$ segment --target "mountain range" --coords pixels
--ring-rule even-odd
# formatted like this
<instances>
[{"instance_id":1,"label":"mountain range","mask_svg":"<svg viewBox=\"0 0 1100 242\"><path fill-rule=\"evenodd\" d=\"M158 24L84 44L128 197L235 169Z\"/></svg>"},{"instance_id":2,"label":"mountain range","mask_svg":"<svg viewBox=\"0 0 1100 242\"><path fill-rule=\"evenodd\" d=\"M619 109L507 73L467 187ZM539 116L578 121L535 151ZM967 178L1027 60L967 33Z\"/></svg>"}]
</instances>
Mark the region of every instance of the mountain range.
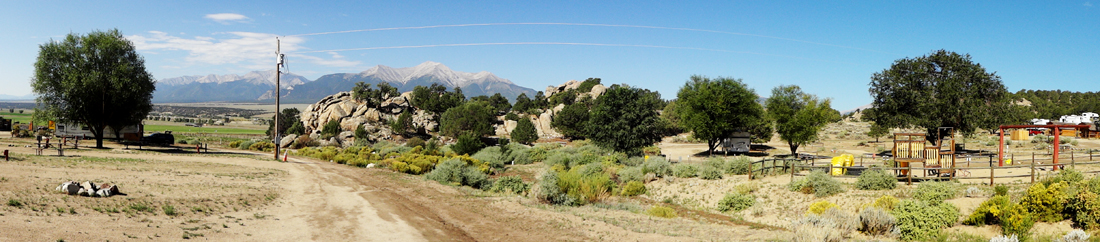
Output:
<instances>
[{"instance_id":1,"label":"mountain range","mask_svg":"<svg viewBox=\"0 0 1100 242\"><path fill-rule=\"evenodd\" d=\"M440 63L428 61L413 67L397 68L379 65L359 73L339 73L324 75L312 81L300 76L284 73L281 80L283 89L281 101L287 103L313 103L328 95L351 90L358 81L374 85L385 81L402 92L410 91L416 86L429 86L435 82L451 89L457 87L461 88L465 96L469 97L499 93L512 101L521 93L527 93L529 97L535 95L535 90L517 85L508 80L485 71L473 73L454 71ZM153 101L158 103L171 102L268 102L274 100L274 70L252 72L243 76L233 75L223 75L189 76L164 79L158 82Z\"/></svg>"}]
</instances>

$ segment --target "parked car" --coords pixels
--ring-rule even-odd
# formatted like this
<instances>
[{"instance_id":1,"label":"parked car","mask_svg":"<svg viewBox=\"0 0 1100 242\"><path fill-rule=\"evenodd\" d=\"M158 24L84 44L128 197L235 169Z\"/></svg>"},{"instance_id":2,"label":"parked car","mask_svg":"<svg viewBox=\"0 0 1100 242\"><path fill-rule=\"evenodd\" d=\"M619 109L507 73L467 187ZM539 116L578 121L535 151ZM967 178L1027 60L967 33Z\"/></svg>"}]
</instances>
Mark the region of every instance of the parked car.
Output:
<instances>
[{"instance_id":1,"label":"parked car","mask_svg":"<svg viewBox=\"0 0 1100 242\"><path fill-rule=\"evenodd\" d=\"M151 145L171 145L175 143L174 135L172 135L170 131L163 133L157 132L144 137L142 137L141 141L146 144Z\"/></svg>"}]
</instances>

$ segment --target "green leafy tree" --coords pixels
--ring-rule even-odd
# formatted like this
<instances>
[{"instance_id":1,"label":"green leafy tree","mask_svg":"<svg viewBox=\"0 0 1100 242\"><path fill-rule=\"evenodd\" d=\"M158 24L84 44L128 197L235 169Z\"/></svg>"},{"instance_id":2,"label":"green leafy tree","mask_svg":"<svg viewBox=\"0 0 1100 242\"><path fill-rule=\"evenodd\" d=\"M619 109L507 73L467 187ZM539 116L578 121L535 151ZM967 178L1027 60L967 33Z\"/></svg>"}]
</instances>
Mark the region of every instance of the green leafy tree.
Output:
<instances>
[{"instance_id":1,"label":"green leafy tree","mask_svg":"<svg viewBox=\"0 0 1100 242\"><path fill-rule=\"evenodd\" d=\"M370 137L368 137L369 133L365 130L364 125L357 125L355 132L354 130L354 135L355 139L357 142L361 140L366 140Z\"/></svg>"},{"instance_id":2,"label":"green leafy tree","mask_svg":"<svg viewBox=\"0 0 1100 242\"><path fill-rule=\"evenodd\" d=\"M371 84L367 84L363 82L359 82L352 88L352 94L354 99L365 102L371 107L377 107L385 100L389 98L398 96L399 94L396 88L391 86L386 82L381 82L377 84L378 89L372 89Z\"/></svg>"},{"instance_id":3,"label":"green leafy tree","mask_svg":"<svg viewBox=\"0 0 1100 242\"><path fill-rule=\"evenodd\" d=\"M512 104L509 103L508 99L503 96L498 92L489 98L489 104L496 109L497 112L501 114L509 112L512 108Z\"/></svg>"},{"instance_id":4,"label":"green leafy tree","mask_svg":"<svg viewBox=\"0 0 1100 242\"><path fill-rule=\"evenodd\" d=\"M533 104L531 99L525 94L527 93L521 93L516 99L515 103L511 109L517 112L527 112L529 109L534 107L534 104Z\"/></svg>"},{"instance_id":5,"label":"green leafy tree","mask_svg":"<svg viewBox=\"0 0 1100 242\"><path fill-rule=\"evenodd\" d=\"M680 114L679 105L676 100L671 100L666 104L661 113L660 116L666 127L666 132L663 134L666 136L671 136L679 134L683 132L684 130L682 126L680 126Z\"/></svg>"},{"instance_id":6,"label":"green leafy tree","mask_svg":"<svg viewBox=\"0 0 1100 242\"><path fill-rule=\"evenodd\" d=\"M420 109L426 110L436 114L441 114L449 109L460 105L465 102L465 98L460 88L456 87L453 92L446 91L446 87L435 83L433 83L430 87L416 86L413 91L411 100L414 106Z\"/></svg>"},{"instance_id":7,"label":"green leafy tree","mask_svg":"<svg viewBox=\"0 0 1100 242\"><path fill-rule=\"evenodd\" d=\"M662 102L659 93L648 90L626 86L613 85L602 95L597 99L590 113L587 128L588 138L593 141L596 145L613 150L630 154L641 154L642 148L660 141L663 129L657 112Z\"/></svg>"},{"instance_id":8,"label":"green leafy tree","mask_svg":"<svg viewBox=\"0 0 1100 242\"><path fill-rule=\"evenodd\" d=\"M529 118L523 118L518 121L516 128L511 132L511 138L517 142L529 145L538 139L537 130Z\"/></svg>"},{"instance_id":9,"label":"green leafy tree","mask_svg":"<svg viewBox=\"0 0 1100 242\"><path fill-rule=\"evenodd\" d=\"M822 100L813 95L804 93L797 85L782 85L772 89L772 96L766 100L767 114L771 120L775 120L776 130L782 140L787 141L792 154L797 154L797 150L800 145L816 140L818 132L828 123L837 118L831 107L828 99Z\"/></svg>"},{"instance_id":10,"label":"green leafy tree","mask_svg":"<svg viewBox=\"0 0 1100 242\"><path fill-rule=\"evenodd\" d=\"M580 84L576 90L580 93L586 93L590 92L593 87L602 83L600 78L588 78Z\"/></svg>"},{"instance_id":11,"label":"green leafy tree","mask_svg":"<svg viewBox=\"0 0 1100 242\"><path fill-rule=\"evenodd\" d=\"M550 125L553 127L566 137L572 139L582 139L587 137L587 129L590 112L588 106L584 103L576 103L574 104L566 105L562 110L554 115Z\"/></svg>"},{"instance_id":12,"label":"green leafy tree","mask_svg":"<svg viewBox=\"0 0 1100 242\"><path fill-rule=\"evenodd\" d=\"M390 124L391 130L396 134L402 135L406 135L409 129L413 126L411 114L407 108L394 120Z\"/></svg>"},{"instance_id":13,"label":"green leafy tree","mask_svg":"<svg viewBox=\"0 0 1100 242\"><path fill-rule=\"evenodd\" d=\"M116 29L106 31L94 31L85 35L69 33L64 40L50 42L40 45L39 54L35 63L35 72L32 81L32 89L38 96L36 100L38 107L36 114L55 119L60 123L74 123L88 126L96 139L96 147L101 148L105 128L109 126L118 127L139 124L152 109L151 99L155 88L153 76L146 71L143 58L137 53L133 44Z\"/></svg>"},{"instance_id":14,"label":"green leafy tree","mask_svg":"<svg viewBox=\"0 0 1100 242\"><path fill-rule=\"evenodd\" d=\"M451 146L452 151L460 155L471 155L476 153L486 146L484 142L481 141L479 136L471 133L464 133L459 135L455 144Z\"/></svg>"},{"instance_id":15,"label":"green leafy tree","mask_svg":"<svg viewBox=\"0 0 1100 242\"><path fill-rule=\"evenodd\" d=\"M340 128L340 124L337 120L333 119L326 123L323 127L321 133L322 138L327 139L335 136L340 133L342 130L341 126Z\"/></svg>"},{"instance_id":16,"label":"green leafy tree","mask_svg":"<svg viewBox=\"0 0 1100 242\"><path fill-rule=\"evenodd\" d=\"M442 116L440 120L440 131L442 135L452 137L458 137L462 134L468 133L479 137L489 135L493 133L492 123L496 121L493 111L486 103L473 101L474 102L467 102L461 105L447 110Z\"/></svg>"},{"instance_id":17,"label":"green leafy tree","mask_svg":"<svg viewBox=\"0 0 1100 242\"><path fill-rule=\"evenodd\" d=\"M300 117L300 111L296 108L287 108L282 110L279 114L279 129L282 133L287 134L295 134L300 135L304 133L304 128L301 124ZM267 130L265 134L270 136L273 132L275 126L275 122L270 122ZM274 114L273 117L274 120Z\"/></svg>"},{"instance_id":18,"label":"green leafy tree","mask_svg":"<svg viewBox=\"0 0 1100 242\"><path fill-rule=\"evenodd\" d=\"M763 108L757 101L758 96L739 79L723 77L712 79L702 76L692 76L678 92L675 109L679 116L679 126L693 132L694 137L708 141L708 151L712 152L722 140L731 136L735 131L747 131L760 138L771 137L771 129L766 127L767 123Z\"/></svg>"},{"instance_id":19,"label":"green leafy tree","mask_svg":"<svg viewBox=\"0 0 1100 242\"><path fill-rule=\"evenodd\" d=\"M952 127L965 134L972 134L977 128L992 129L1001 124L1021 121L1022 116L1015 113L1018 109L1012 107L1010 96L1000 78L994 73L987 72L981 65L972 61L970 56L944 50L939 50L925 56L897 60L887 69L872 75L869 89L875 114L872 118L876 124L889 128L902 128L919 127L928 130L928 139L935 139L934 135L938 127Z\"/></svg>"},{"instance_id":20,"label":"green leafy tree","mask_svg":"<svg viewBox=\"0 0 1100 242\"><path fill-rule=\"evenodd\" d=\"M533 100L532 99L534 106L533 108L541 109L545 109L549 107L549 103L547 98L543 92L542 91L538 91L535 96Z\"/></svg>"}]
</instances>

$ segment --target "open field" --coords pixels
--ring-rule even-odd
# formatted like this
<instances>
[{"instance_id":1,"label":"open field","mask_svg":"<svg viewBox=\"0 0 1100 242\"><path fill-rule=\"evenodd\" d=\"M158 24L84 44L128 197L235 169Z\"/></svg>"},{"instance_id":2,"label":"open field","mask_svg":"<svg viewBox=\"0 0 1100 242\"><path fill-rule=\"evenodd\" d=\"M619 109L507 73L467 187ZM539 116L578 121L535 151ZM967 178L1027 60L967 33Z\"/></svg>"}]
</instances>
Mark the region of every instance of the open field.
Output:
<instances>
[{"instance_id":1,"label":"open field","mask_svg":"<svg viewBox=\"0 0 1100 242\"><path fill-rule=\"evenodd\" d=\"M15 113L5 112L8 110L4 110L4 112L0 112L0 116L1 116L6 119L11 119L13 124L16 122L23 123L28 123L31 121L33 112Z\"/></svg>"},{"instance_id":2,"label":"open field","mask_svg":"<svg viewBox=\"0 0 1100 242\"><path fill-rule=\"evenodd\" d=\"M145 125L145 130L148 132L157 132L166 131L194 133L197 132L226 134L264 134L266 130L258 129L251 129L215 126L191 127L182 125L182 123L178 125Z\"/></svg>"},{"instance_id":3,"label":"open field","mask_svg":"<svg viewBox=\"0 0 1100 242\"><path fill-rule=\"evenodd\" d=\"M842 211L856 214L860 207L883 195L911 198L915 184L877 192L854 189L855 178L839 178L846 192L822 198L787 189L790 174L774 174L751 180L747 176L727 174L719 179L660 177L645 183L648 193L635 197L611 196L601 201L580 207L547 205L528 195L494 193L463 186L446 185L417 176L375 168L359 168L293 155L287 163L270 161L270 154L214 147L209 154L194 154L190 149L156 148L149 150L128 150L107 141L109 149L83 148L65 151L64 158L47 149L46 156L33 156L32 139L9 138L0 132L0 145L14 153L13 161L0 161L0 218L0 241L162 240L203 239L218 241L689 241L788 241L795 237L790 228L791 222L805 215L812 203L824 200L837 204ZM859 131L861 123L837 123L826 128L822 141L799 149L826 156L844 153L873 153L881 149ZM69 180L118 184L125 196L94 198L65 195L53 192L55 186ZM992 195L992 188L982 180L962 180L961 188L975 188L977 192L960 194L946 201L960 209L962 220ZM705 144L671 142L671 137L658 145L671 160L689 164L703 164L705 157L696 156L706 150ZM1001 232L997 226L974 227L956 224L946 230L953 241L985 241ZM756 205L738 212L717 212L716 205L725 194L743 190L756 196ZM531 183L549 168L543 163L509 166L504 175L516 175ZM1072 229L1068 221L1038 224L1030 231L1038 238L1055 238ZM997 179L997 184L1007 184L1014 195L1022 192L1031 183L1028 178ZM673 218L649 216L646 211L655 206L669 206L679 215ZM989 137L979 136L966 139L967 148L990 150ZM1011 147L1017 158L1038 151L1026 142L1017 142ZM1078 140L1077 150L1100 148L1099 140ZM784 142L774 139L765 145L776 147L770 154L788 153ZM862 241L896 239L888 236L873 237L857 233L848 239ZM996 171L1023 175L1031 171L1025 167ZM1100 171L1099 165L1077 166L1082 171ZM972 166L988 166L987 161L974 162ZM863 160L868 166L877 160ZM1041 170L1039 176L1052 174Z\"/></svg>"},{"instance_id":4,"label":"open field","mask_svg":"<svg viewBox=\"0 0 1100 242\"><path fill-rule=\"evenodd\" d=\"M171 149L127 150L112 145L106 150L84 148L66 151L66 157L29 155L31 139L0 138L15 155L13 161L0 161L0 199L8 203L0 208L0 240L20 241L155 240L207 239L217 241L538 241L647 241L696 240L692 236L722 240L766 240L787 237L782 230L760 229L718 221L703 223L691 218L665 219L632 212L635 201L608 201L605 207L570 207L548 206L528 198L498 195L464 187L447 186L415 176L378 169L365 169L294 157L289 164L267 160L267 155L235 150L213 150L213 154L195 154ZM69 180L117 184L126 195L103 198L71 196L53 192L54 186Z\"/></svg>"}]
</instances>

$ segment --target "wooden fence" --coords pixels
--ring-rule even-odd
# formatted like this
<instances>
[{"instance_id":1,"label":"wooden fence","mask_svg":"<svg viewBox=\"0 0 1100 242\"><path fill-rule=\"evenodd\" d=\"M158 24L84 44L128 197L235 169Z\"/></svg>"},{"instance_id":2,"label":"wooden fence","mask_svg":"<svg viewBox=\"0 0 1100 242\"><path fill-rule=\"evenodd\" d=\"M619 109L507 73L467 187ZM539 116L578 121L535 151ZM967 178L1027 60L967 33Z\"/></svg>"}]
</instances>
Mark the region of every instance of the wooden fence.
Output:
<instances>
[{"instance_id":1,"label":"wooden fence","mask_svg":"<svg viewBox=\"0 0 1100 242\"><path fill-rule=\"evenodd\" d=\"M1006 164L1000 167L990 155L989 163L968 161L962 165L957 163L953 166L941 167L915 167L911 165L906 167L873 167L863 166L864 162L859 162L860 166L835 166L827 160L825 165L815 165L817 160L783 159L765 159L752 162L752 169L749 175L749 179L755 179L759 176L782 171L789 174L792 180L797 176L806 176L799 171L806 171L821 170L831 174L832 169L857 170L878 169L899 174L898 179L910 184L915 180L983 180L988 179L990 185L994 185L997 179L1020 178L1030 178L1030 182L1034 183L1041 174L1037 174L1036 170L1053 171L1056 165L1054 164L1050 154L1033 154L1029 157L1020 157L1026 159L1018 159L1013 155L1005 158L1013 160L1012 165ZM1085 170L1077 169L1077 166L1086 166L1100 164L1100 154L1089 149L1088 153L1080 153L1072 151L1061 153L1057 169L1074 169L1084 173L1100 173L1100 169L1092 170ZM1004 170L1027 168L1028 173L1022 174L1011 174ZM847 171L835 178L858 178L858 175L850 175ZM975 176L973 171L984 171L989 170L989 176ZM937 175L930 175L928 173L946 171ZM872 163L882 164L879 159L875 159Z\"/></svg>"}]
</instances>

